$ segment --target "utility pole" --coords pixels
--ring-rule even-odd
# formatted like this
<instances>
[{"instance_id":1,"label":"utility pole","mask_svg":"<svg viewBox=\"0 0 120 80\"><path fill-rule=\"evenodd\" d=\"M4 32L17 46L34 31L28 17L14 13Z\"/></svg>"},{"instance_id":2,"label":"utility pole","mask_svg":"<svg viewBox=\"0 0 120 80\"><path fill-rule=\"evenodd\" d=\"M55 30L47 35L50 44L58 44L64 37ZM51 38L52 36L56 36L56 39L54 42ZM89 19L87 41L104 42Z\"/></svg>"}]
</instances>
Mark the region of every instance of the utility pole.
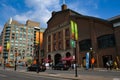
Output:
<instances>
[{"instance_id":1,"label":"utility pole","mask_svg":"<svg viewBox=\"0 0 120 80\"><path fill-rule=\"evenodd\" d=\"M75 50L73 51L75 58L75 77L79 76L77 74L77 58L76 49L77 45L78 35L77 23L71 20L70 22L71 24L71 38L72 38L70 42L71 43L71 47Z\"/></svg>"}]
</instances>

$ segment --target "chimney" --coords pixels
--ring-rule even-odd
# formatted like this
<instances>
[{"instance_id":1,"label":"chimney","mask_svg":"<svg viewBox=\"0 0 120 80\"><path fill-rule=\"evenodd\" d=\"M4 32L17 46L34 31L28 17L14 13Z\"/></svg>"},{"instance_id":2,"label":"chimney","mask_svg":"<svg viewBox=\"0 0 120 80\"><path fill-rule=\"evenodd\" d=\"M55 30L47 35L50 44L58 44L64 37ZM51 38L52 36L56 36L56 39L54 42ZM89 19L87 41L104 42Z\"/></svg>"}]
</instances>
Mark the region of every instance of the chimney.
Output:
<instances>
[{"instance_id":1,"label":"chimney","mask_svg":"<svg viewBox=\"0 0 120 80\"><path fill-rule=\"evenodd\" d=\"M63 4L61 8L62 8L62 11L67 9L67 5L65 4Z\"/></svg>"},{"instance_id":2,"label":"chimney","mask_svg":"<svg viewBox=\"0 0 120 80\"><path fill-rule=\"evenodd\" d=\"M56 12L54 10L52 13L52 16L54 16Z\"/></svg>"}]
</instances>

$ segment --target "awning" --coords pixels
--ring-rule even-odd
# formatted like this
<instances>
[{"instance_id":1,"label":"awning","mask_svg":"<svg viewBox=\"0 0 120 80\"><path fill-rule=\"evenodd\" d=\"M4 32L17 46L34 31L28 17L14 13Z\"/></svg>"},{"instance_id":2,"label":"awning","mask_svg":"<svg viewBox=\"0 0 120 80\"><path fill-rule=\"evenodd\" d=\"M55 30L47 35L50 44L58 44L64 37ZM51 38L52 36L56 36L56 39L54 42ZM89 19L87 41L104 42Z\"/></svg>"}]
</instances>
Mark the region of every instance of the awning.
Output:
<instances>
[{"instance_id":1,"label":"awning","mask_svg":"<svg viewBox=\"0 0 120 80\"><path fill-rule=\"evenodd\" d=\"M52 61L54 60L50 59L47 58L43 60L47 63L54 62Z\"/></svg>"},{"instance_id":2,"label":"awning","mask_svg":"<svg viewBox=\"0 0 120 80\"><path fill-rule=\"evenodd\" d=\"M66 57L61 59L63 60L61 61L70 61L74 60L73 57Z\"/></svg>"},{"instance_id":3,"label":"awning","mask_svg":"<svg viewBox=\"0 0 120 80\"><path fill-rule=\"evenodd\" d=\"M35 59L32 64L37 64L37 61Z\"/></svg>"}]
</instances>

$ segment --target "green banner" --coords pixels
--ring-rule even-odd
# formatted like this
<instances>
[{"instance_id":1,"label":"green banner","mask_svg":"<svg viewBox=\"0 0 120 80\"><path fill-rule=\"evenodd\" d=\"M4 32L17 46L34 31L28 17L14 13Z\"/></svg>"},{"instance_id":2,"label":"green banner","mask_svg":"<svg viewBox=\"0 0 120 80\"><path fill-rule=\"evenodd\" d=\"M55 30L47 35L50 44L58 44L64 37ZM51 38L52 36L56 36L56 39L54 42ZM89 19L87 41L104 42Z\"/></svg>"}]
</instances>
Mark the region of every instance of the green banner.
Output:
<instances>
[{"instance_id":1,"label":"green banner","mask_svg":"<svg viewBox=\"0 0 120 80\"><path fill-rule=\"evenodd\" d=\"M77 23L71 20L70 22L71 26L71 38L75 40L78 40L78 28Z\"/></svg>"},{"instance_id":2,"label":"green banner","mask_svg":"<svg viewBox=\"0 0 120 80\"><path fill-rule=\"evenodd\" d=\"M76 45L75 41L71 39L70 42L71 47L74 48L76 47Z\"/></svg>"}]
</instances>

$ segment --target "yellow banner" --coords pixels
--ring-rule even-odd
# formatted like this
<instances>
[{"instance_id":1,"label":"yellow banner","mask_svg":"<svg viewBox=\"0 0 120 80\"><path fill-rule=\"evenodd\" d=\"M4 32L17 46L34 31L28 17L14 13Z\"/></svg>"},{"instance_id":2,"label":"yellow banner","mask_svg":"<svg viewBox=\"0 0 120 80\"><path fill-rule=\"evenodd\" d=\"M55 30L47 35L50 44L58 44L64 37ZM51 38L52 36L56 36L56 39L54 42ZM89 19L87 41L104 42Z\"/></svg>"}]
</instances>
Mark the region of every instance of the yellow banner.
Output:
<instances>
[{"instance_id":1,"label":"yellow banner","mask_svg":"<svg viewBox=\"0 0 120 80\"><path fill-rule=\"evenodd\" d=\"M10 42L8 40L7 45L7 49L9 52L10 46Z\"/></svg>"}]
</instances>

